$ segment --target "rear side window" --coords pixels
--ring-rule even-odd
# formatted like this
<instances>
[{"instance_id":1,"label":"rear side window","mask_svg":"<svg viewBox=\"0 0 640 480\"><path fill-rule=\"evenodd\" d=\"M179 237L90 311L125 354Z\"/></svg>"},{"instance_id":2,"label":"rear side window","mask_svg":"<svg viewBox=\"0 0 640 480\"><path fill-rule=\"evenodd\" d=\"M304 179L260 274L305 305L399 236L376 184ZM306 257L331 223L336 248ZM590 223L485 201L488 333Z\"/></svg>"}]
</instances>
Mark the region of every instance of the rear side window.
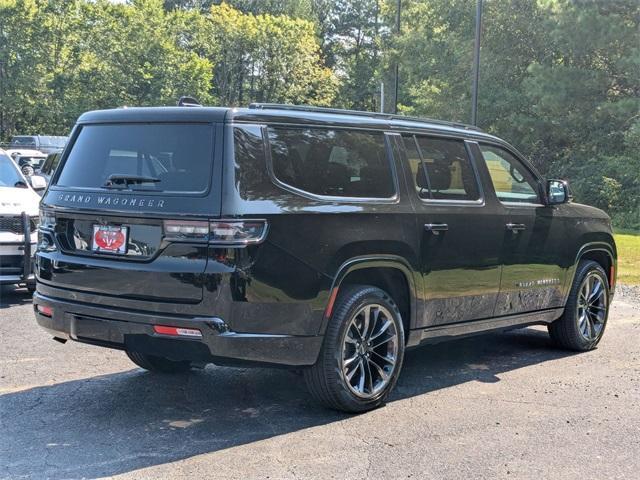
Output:
<instances>
[{"instance_id":1,"label":"rear side window","mask_svg":"<svg viewBox=\"0 0 640 480\"><path fill-rule=\"evenodd\" d=\"M114 124L83 126L64 164L56 183L59 186L79 188L111 188L157 192L203 193L210 184L213 144L213 127L206 124Z\"/></svg>"},{"instance_id":2,"label":"rear side window","mask_svg":"<svg viewBox=\"0 0 640 480\"><path fill-rule=\"evenodd\" d=\"M387 199L395 195L395 190L391 166L387 155L383 133L313 128L298 128L270 127L268 131L271 153L271 158L274 175L280 182L312 194L327 196Z\"/></svg>"},{"instance_id":3,"label":"rear side window","mask_svg":"<svg viewBox=\"0 0 640 480\"><path fill-rule=\"evenodd\" d=\"M459 140L416 136L405 136L404 141L416 190L421 199L476 201L481 197L476 174L468 155L463 141Z\"/></svg>"}]
</instances>

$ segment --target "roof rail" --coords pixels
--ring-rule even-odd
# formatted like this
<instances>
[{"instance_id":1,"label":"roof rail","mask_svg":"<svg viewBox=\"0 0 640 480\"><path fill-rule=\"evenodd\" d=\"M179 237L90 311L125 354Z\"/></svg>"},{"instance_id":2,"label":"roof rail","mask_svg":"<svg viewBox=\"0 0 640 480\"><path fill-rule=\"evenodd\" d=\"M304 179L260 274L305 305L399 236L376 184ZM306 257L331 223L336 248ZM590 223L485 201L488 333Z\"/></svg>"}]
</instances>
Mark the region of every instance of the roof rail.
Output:
<instances>
[{"instance_id":1,"label":"roof rail","mask_svg":"<svg viewBox=\"0 0 640 480\"><path fill-rule=\"evenodd\" d=\"M270 103L251 103L249 109L273 110L285 110L337 114L342 114L392 120L400 120L443 125L470 130L483 131L478 127L462 123L442 120L385 113L372 112L324 107L320 107L304 105L297 105Z\"/></svg>"}]
</instances>

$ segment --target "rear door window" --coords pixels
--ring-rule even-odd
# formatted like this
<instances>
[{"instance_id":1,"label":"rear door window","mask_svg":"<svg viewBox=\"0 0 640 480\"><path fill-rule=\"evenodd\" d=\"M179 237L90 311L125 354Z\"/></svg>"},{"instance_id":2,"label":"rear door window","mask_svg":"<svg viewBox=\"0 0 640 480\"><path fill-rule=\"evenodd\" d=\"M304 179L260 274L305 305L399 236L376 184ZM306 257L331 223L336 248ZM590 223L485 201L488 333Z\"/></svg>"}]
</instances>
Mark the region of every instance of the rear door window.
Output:
<instances>
[{"instance_id":1,"label":"rear door window","mask_svg":"<svg viewBox=\"0 0 640 480\"><path fill-rule=\"evenodd\" d=\"M324 196L339 197L388 199L395 195L395 184L391 167L385 146L384 134L380 132L311 128L269 127L268 132L273 172L277 180L287 185L312 194Z\"/></svg>"},{"instance_id":2,"label":"rear door window","mask_svg":"<svg viewBox=\"0 0 640 480\"><path fill-rule=\"evenodd\" d=\"M419 197L423 199L442 200L473 201L479 200L481 196L477 176L462 140L417 136L404 136L404 141L415 187Z\"/></svg>"},{"instance_id":3,"label":"rear door window","mask_svg":"<svg viewBox=\"0 0 640 480\"><path fill-rule=\"evenodd\" d=\"M56 181L56 185L74 188L131 190L158 192L204 193L210 185L213 154L213 127L207 124L105 124L83 126L78 135Z\"/></svg>"}]
</instances>

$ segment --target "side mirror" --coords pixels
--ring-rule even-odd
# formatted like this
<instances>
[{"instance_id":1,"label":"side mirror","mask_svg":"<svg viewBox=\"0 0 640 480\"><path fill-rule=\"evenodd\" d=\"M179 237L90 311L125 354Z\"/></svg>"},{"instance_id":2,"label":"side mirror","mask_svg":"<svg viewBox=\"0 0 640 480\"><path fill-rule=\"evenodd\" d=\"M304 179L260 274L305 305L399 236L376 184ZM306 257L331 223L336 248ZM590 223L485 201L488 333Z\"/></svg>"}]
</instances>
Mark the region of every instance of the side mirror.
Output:
<instances>
[{"instance_id":1,"label":"side mirror","mask_svg":"<svg viewBox=\"0 0 640 480\"><path fill-rule=\"evenodd\" d=\"M554 205L566 203L570 202L572 198L570 191L568 182L564 180L550 179L552 180L547 180L546 189L547 205Z\"/></svg>"},{"instance_id":2,"label":"side mirror","mask_svg":"<svg viewBox=\"0 0 640 480\"><path fill-rule=\"evenodd\" d=\"M28 178L31 184L31 185L34 190L41 190L46 188L47 186L47 182L45 178L41 176L37 175L33 175Z\"/></svg>"}]
</instances>

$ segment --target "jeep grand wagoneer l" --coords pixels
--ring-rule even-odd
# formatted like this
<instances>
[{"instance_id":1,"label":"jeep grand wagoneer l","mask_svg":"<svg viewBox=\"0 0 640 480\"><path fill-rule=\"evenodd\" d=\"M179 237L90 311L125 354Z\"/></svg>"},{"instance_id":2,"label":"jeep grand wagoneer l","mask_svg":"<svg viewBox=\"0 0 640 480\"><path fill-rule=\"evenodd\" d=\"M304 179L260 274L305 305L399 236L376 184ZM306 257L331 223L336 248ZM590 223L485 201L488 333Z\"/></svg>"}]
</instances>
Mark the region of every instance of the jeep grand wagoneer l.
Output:
<instances>
[{"instance_id":1,"label":"jeep grand wagoneer l","mask_svg":"<svg viewBox=\"0 0 640 480\"><path fill-rule=\"evenodd\" d=\"M37 322L56 338L124 350L134 363L153 372L180 372L201 364L288 366L302 370L312 395L330 407L355 412L381 405L397 381L406 347L482 332L545 324L558 346L581 351L593 349L602 337L615 284L616 252L608 216L599 210L572 202L566 182L543 179L515 149L500 139L464 125L370 113L264 104L241 109L192 107L136 108L91 112L81 115L41 204L34 305Z\"/></svg>"}]
</instances>

